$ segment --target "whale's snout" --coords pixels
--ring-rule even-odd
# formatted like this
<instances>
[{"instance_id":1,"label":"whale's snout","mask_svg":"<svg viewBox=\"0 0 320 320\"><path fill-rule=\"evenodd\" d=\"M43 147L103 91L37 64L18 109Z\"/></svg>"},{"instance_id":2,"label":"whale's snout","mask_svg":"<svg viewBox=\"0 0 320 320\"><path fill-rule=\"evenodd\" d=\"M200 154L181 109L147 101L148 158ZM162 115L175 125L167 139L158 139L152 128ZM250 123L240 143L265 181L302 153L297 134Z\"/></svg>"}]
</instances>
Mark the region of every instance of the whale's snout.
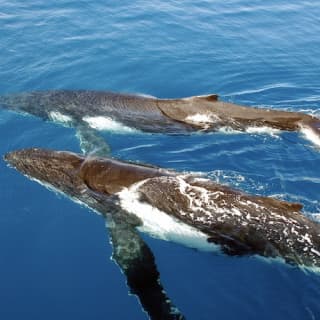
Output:
<instances>
[{"instance_id":1,"label":"whale's snout","mask_svg":"<svg viewBox=\"0 0 320 320\"><path fill-rule=\"evenodd\" d=\"M10 152L4 155L3 158L7 163L13 166L15 165L16 159L16 151L12 151L14 152Z\"/></svg>"},{"instance_id":2,"label":"whale's snout","mask_svg":"<svg viewBox=\"0 0 320 320\"><path fill-rule=\"evenodd\" d=\"M28 149L23 149L10 152L4 155L4 160L10 165L18 170L23 172L32 176L32 171L45 171L47 172L53 169L63 169L63 164L68 157L66 155L72 155L69 153L57 152L49 150L34 148Z\"/></svg>"},{"instance_id":3,"label":"whale's snout","mask_svg":"<svg viewBox=\"0 0 320 320\"><path fill-rule=\"evenodd\" d=\"M32 156L37 149L22 149L24 150L19 150L10 152L4 155L3 159L11 166L15 168L20 171L22 171L24 167L28 166L32 161Z\"/></svg>"},{"instance_id":4,"label":"whale's snout","mask_svg":"<svg viewBox=\"0 0 320 320\"><path fill-rule=\"evenodd\" d=\"M24 149L10 152L4 155L4 160L11 166L20 172L32 178L53 186L64 191L68 191L70 194L72 189L74 195L82 184L83 183L79 175L81 165L84 159L80 156L69 152L62 152L43 149L31 148L33 149Z\"/></svg>"}]
</instances>

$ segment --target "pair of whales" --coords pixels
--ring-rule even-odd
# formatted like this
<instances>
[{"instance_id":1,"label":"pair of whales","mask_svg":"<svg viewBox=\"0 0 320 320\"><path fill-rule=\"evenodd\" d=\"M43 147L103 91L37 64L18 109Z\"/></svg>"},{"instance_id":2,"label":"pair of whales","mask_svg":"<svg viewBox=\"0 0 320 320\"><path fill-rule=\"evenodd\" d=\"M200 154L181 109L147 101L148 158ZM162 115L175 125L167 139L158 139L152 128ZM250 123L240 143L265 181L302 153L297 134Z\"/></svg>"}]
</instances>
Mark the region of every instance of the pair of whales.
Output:
<instances>
[{"instance_id":1,"label":"pair of whales","mask_svg":"<svg viewBox=\"0 0 320 320\"><path fill-rule=\"evenodd\" d=\"M306 114L244 107L218 101L216 95L167 100L145 97L93 91L47 91L4 96L0 98L0 104L10 110L36 115L46 120L63 121L77 129L84 153L96 152L95 156L85 156L67 152L38 149L27 149L8 153L4 159L13 167L30 178L61 192L102 214L106 221L113 248L113 258L125 275L131 292L138 297L142 306L151 319L185 319L167 296L162 285L152 252L140 236L138 231L146 232L155 237L178 242L191 247L209 251L214 251L233 256L256 255L273 258L280 257L289 264L320 267L320 232L319 225L302 214L300 204L286 202L271 198L249 195L198 177L150 166L119 161L106 156L109 152L108 144L89 126L93 118L102 117L112 119L126 126L148 132L187 133L194 131L212 131L224 126L244 131L248 126L265 126L282 130L297 130L307 127L315 136L320 137L320 120Z\"/></svg>"}]
</instances>

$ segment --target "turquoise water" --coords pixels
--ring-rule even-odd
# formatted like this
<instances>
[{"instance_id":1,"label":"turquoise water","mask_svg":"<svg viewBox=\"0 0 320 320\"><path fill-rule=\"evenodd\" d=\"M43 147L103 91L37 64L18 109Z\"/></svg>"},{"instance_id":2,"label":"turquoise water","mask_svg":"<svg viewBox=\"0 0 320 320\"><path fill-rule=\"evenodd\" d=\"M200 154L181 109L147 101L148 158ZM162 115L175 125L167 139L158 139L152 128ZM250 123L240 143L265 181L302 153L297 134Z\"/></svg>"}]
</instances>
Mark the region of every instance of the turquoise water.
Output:
<instances>
[{"instance_id":1,"label":"turquoise water","mask_svg":"<svg viewBox=\"0 0 320 320\"><path fill-rule=\"evenodd\" d=\"M180 97L218 92L223 99L241 104L300 111L320 116L320 53L320 4L315 1L206 1L109 1L29 1L2 1L0 11L0 93L66 88L71 89L100 89L147 94L159 97ZM56 195L7 168L1 160L0 267L0 319L7 319L146 319L135 297L128 296L123 276L115 264L109 260L111 251L103 220L65 198ZM201 172L215 180L251 192L303 203L305 214L320 213L320 152L297 133L284 133L278 136L215 133L206 135L177 136L107 133L103 136L109 141L114 156L124 159L136 160L184 171ZM219 257L150 238L144 237L154 252L163 283L170 297L188 319L206 320L217 319L320 319L320 278L318 274L303 271L275 262L270 263L254 258ZM63 127L29 116L19 115L0 109L0 154L19 148L34 146L79 151L79 145L73 129Z\"/></svg>"}]
</instances>

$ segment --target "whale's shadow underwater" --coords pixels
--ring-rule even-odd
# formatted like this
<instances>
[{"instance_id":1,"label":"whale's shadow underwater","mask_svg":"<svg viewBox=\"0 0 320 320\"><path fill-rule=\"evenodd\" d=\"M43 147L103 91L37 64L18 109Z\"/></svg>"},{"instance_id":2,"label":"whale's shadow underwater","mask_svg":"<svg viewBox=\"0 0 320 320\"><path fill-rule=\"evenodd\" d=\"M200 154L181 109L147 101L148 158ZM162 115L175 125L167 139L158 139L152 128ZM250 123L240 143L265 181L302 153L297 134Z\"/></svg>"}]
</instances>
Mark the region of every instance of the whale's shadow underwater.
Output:
<instances>
[{"instance_id":1,"label":"whale's shadow underwater","mask_svg":"<svg viewBox=\"0 0 320 320\"><path fill-rule=\"evenodd\" d=\"M173 171L145 165L130 163L103 157L88 157L68 152L39 149L26 149L6 154L5 160L20 172L48 187L63 193L76 201L84 204L105 217L113 248L113 258L127 277L127 282L131 292L138 297L144 309L152 319L183 319L183 316L168 298L160 282L160 276L152 253L137 231L146 232L152 236L171 241L202 250L233 256L258 255L269 258L280 258L288 264L314 268L320 266L320 238L319 225L302 214L300 204L282 201L272 198L250 195L196 176L186 175Z\"/></svg>"},{"instance_id":2,"label":"whale's shadow underwater","mask_svg":"<svg viewBox=\"0 0 320 320\"><path fill-rule=\"evenodd\" d=\"M104 92L79 90L75 91L59 90L8 95L0 97L0 106L16 112L30 114L46 120L74 127L80 140L81 147L85 154L93 153L103 158L86 157L66 152L32 149L9 153L5 158L11 165L29 177L55 189L88 206L105 217L113 249L113 258L125 275L131 292L137 296L151 319L180 319L184 318L167 296L162 286L153 254L141 237L139 231L167 240L173 241L202 250L212 251L233 256L258 255L274 258L280 257L289 264L319 267L320 250L319 226L302 215L300 205L263 197L252 196L214 183L168 170L118 161L103 157L111 153L106 141L94 129L105 129L114 124L146 132L172 134L189 134L193 132L211 132L226 127L245 132L250 127L266 127L278 130L307 131L316 144L320 139L320 119L300 113L245 107L220 101L216 95L200 96L178 99L158 99L150 97Z\"/></svg>"}]
</instances>

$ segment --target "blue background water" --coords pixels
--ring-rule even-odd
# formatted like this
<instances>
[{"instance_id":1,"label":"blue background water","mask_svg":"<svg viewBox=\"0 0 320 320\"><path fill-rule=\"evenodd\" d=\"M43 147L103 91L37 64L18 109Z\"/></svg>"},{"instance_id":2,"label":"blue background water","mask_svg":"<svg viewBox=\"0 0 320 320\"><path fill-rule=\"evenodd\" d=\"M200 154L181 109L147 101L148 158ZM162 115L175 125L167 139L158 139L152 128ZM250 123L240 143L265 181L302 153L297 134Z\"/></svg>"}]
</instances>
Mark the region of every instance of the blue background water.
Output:
<instances>
[{"instance_id":1,"label":"blue background water","mask_svg":"<svg viewBox=\"0 0 320 320\"><path fill-rule=\"evenodd\" d=\"M319 115L320 95L319 79L320 69L320 3L316 1L248 1L242 0L220 1L89 1L25 1L3 0L0 9L0 93L65 88L104 89L148 94L160 97L179 97L216 92L224 99L241 104L265 106L306 112ZM134 297L128 296L123 277L114 263L109 260L111 250L102 218L28 180L11 170L1 160L0 199L0 319L146 319ZM284 133L279 137L220 133L207 135L175 136L105 133L115 156L151 163L180 170L203 172L213 179L253 193L273 196L304 203L306 213L320 213L320 153L296 133ZM164 285L170 297L189 319L298 319L320 319L320 279L318 275L285 266L279 263L269 263L253 258L231 258L202 253L173 244L145 237L155 254ZM20 115L0 110L0 155L17 148L37 146L80 151L74 130Z\"/></svg>"}]
</instances>

